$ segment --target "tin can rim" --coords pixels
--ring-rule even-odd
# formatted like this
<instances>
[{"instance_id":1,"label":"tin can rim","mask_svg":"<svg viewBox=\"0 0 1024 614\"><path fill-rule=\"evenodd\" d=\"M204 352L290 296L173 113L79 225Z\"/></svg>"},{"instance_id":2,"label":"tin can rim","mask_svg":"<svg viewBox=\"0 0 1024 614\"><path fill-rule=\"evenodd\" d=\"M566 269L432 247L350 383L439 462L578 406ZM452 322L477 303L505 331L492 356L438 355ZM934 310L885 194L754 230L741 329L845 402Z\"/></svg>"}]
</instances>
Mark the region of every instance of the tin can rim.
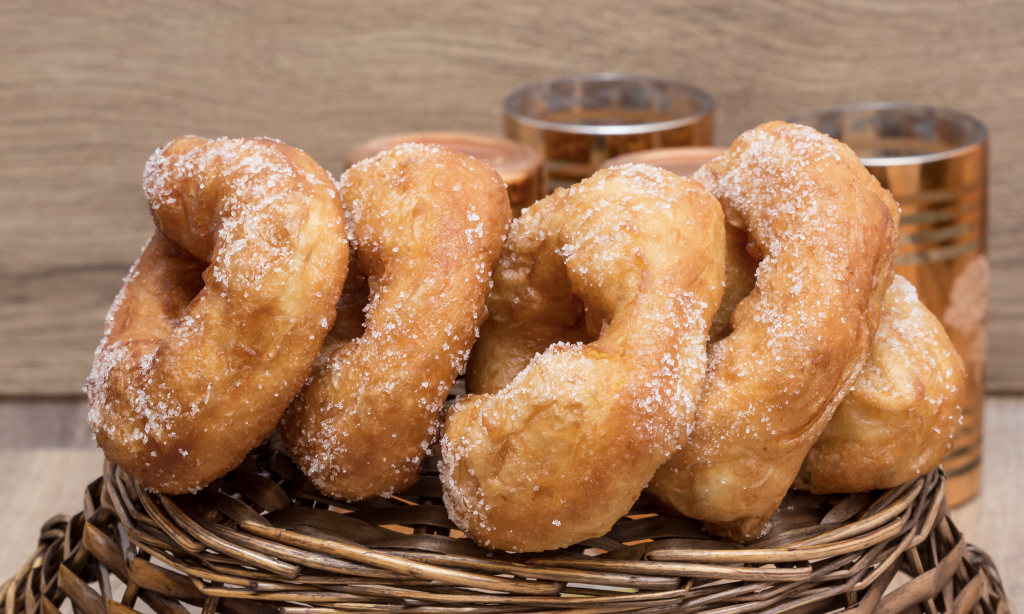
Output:
<instances>
[{"instance_id":1,"label":"tin can rim","mask_svg":"<svg viewBox=\"0 0 1024 614\"><path fill-rule=\"evenodd\" d=\"M862 165L879 167L923 164L956 158L968 153L972 150L986 145L988 138L988 127L975 117L956 110L929 105L899 102L868 102L842 105L806 112L790 117L787 121L809 126L827 133L822 124L826 119L862 115L866 117L888 115L897 120L902 117L906 120L928 118L945 121L964 128L969 136L961 143L951 145L949 149L934 153L901 156L861 157Z\"/></svg>"},{"instance_id":2,"label":"tin can rim","mask_svg":"<svg viewBox=\"0 0 1024 614\"><path fill-rule=\"evenodd\" d=\"M706 91L690 84L648 76L620 73L606 72L570 76L529 84L514 91L505 99L504 110L506 117L518 123L547 131L575 134L608 136L642 134L666 131L696 124L713 111L715 104L713 97ZM616 83L645 87L658 87L690 98L698 103L698 110L685 116L658 122L616 125L598 125L556 122L546 120L527 114L521 110L526 100L553 90L579 84L612 84Z\"/></svg>"}]
</instances>

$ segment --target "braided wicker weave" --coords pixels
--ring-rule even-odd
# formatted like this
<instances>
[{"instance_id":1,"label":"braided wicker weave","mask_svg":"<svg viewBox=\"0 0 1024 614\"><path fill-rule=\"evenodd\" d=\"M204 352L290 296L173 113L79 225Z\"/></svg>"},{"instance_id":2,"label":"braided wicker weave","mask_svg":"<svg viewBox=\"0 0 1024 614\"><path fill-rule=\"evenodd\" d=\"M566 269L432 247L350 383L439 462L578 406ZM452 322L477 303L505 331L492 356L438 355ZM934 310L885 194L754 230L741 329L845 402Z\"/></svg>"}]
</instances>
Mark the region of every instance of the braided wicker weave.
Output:
<instances>
[{"instance_id":1,"label":"braided wicker weave","mask_svg":"<svg viewBox=\"0 0 1024 614\"><path fill-rule=\"evenodd\" d=\"M995 569L985 554L968 545L947 516L943 475L939 470L892 491L835 497L790 493L765 537L744 547L708 536L695 521L663 515L644 497L608 534L561 551L514 555L484 551L456 530L443 507L436 464L428 463L413 489L391 498L352 503L328 499L317 492L273 439L254 451L240 467L198 494L172 497L148 493L109 462L102 477L86 488L84 510L73 517L56 516L43 526L37 550L0 592L0 604L5 614L55 614L66 597L77 614L129 614L140 600L159 614L194 612L240 614L326 614L339 611L404 611L424 613L577 612L822 612L848 609L884 613L908 611L990 614L1012 613Z\"/></svg>"}]
</instances>

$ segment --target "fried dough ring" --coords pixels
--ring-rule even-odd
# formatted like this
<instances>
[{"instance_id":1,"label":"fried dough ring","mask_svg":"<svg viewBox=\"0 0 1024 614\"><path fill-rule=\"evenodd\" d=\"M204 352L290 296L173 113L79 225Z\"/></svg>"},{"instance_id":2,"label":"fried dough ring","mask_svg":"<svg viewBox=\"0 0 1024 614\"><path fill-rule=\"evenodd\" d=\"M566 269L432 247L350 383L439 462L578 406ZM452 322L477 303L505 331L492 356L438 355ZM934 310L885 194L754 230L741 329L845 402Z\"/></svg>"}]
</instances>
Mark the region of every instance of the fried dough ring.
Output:
<instances>
[{"instance_id":1,"label":"fried dough ring","mask_svg":"<svg viewBox=\"0 0 1024 614\"><path fill-rule=\"evenodd\" d=\"M908 281L897 275L886 294L881 321L867 362L850 393L846 397L804 461L793 487L818 494L859 492L896 487L934 469L948 453L960 418L965 376L965 367L940 322L918 299L916 291Z\"/></svg>"},{"instance_id":2,"label":"fried dough ring","mask_svg":"<svg viewBox=\"0 0 1024 614\"><path fill-rule=\"evenodd\" d=\"M733 329L731 318L738 304L753 291L756 283L756 273L758 262L748 252L749 237L747 231L725 222L725 286L720 307L714 316L709 334L709 343L714 343L729 335Z\"/></svg>"},{"instance_id":3,"label":"fried dough ring","mask_svg":"<svg viewBox=\"0 0 1024 614\"><path fill-rule=\"evenodd\" d=\"M481 545L504 550L537 551L565 546L603 534L628 510L656 469L687 435L706 364L706 338L710 320L720 300L724 278L722 208L702 185L644 165L628 165L601 171L567 191L562 189L524 211L514 224L495 276L495 288L488 301L490 317L482 329L469 374L471 392L498 392L470 395L451 408L446 418L441 469L445 500L452 521ZM585 335L590 343L565 343Z\"/></svg>"},{"instance_id":4,"label":"fried dough ring","mask_svg":"<svg viewBox=\"0 0 1024 614\"><path fill-rule=\"evenodd\" d=\"M175 494L202 487L237 466L248 452L271 432L291 398L301 389L329 326L344 277L347 255L341 206L331 177L303 152L266 139L216 140L181 136L157 151L147 163L144 186L158 230L129 274L108 315L104 335L85 386L89 399L91 427L106 456L147 488Z\"/></svg>"},{"instance_id":5,"label":"fried dough ring","mask_svg":"<svg viewBox=\"0 0 1024 614\"><path fill-rule=\"evenodd\" d=\"M844 399L804 461L793 487L819 494L860 492L896 487L934 469L948 453L960 416L966 374L964 365L938 319L919 301L913 285L897 274L886 294L880 323L872 343L869 358L851 390ZM753 290L757 263L745 252L746 232L726 224L726 287L721 306L714 319L711 332L712 343L731 333L730 318L737 304Z\"/></svg>"},{"instance_id":6,"label":"fried dough ring","mask_svg":"<svg viewBox=\"0 0 1024 614\"><path fill-rule=\"evenodd\" d=\"M760 257L755 288L737 307L731 316L732 333L711 347L708 374L690 443L658 471L648 490L667 506L703 522L712 531L742 541L761 536L811 448L863 366L879 320L884 292L891 283L898 236L898 207L848 147L807 127L772 121L743 134L726 153L707 164L694 176L720 199L730 224L748 230L751 253Z\"/></svg>"},{"instance_id":7,"label":"fried dough ring","mask_svg":"<svg viewBox=\"0 0 1024 614\"><path fill-rule=\"evenodd\" d=\"M355 165L342 176L339 186L358 267L353 267L337 312L339 316L306 389L285 414L280 430L293 458L324 494L353 501L405 490L418 480L421 464L437 437L444 399L464 365L481 323L486 318L485 301L491 285L491 275L511 220L511 208L501 179L488 164L444 147L404 144ZM361 306L366 302L364 332Z\"/></svg>"}]
</instances>

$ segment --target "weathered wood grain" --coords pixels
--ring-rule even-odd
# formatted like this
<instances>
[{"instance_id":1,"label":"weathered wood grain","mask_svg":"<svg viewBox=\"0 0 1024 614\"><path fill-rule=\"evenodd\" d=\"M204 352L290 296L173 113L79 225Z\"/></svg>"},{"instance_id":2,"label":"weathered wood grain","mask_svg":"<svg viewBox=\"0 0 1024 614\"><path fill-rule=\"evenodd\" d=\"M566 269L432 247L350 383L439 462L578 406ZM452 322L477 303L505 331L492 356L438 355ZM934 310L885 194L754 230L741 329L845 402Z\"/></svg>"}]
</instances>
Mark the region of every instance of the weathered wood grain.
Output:
<instances>
[{"instance_id":1,"label":"weathered wood grain","mask_svg":"<svg viewBox=\"0 0 1024 614\"><path fill-rule=\"evenodd\" d=\"M88 423L86 403L84 399L71 398L55 399L22 398L0 400L0 449L69 448L96 449L97 445Z\"/></svg>"},{"instance_id":2,"label":"weathered wood grain","mask_svg":"<svg viewBox=\"0 0 1024 614\"><path fill-rule=\"evenodd\" d=\"M59 449L55 448L13 449L0 449L0 486L4 494L0 499L0 539L4 540L0 553L0 582L7 581L33 551L39 536L39 529L46 520L58 514L73 515L82 510L86 486L101 475L103 467L103 452L98 449Z\"/></svg>"},{"instance_id":3,"label":"weathered wood grain","mask_svg":"<svg viewBox=\"0 0 1024 614\"><path fill-rule=\"evenodd\" d=\"M1015 166L1024 156L1024 125L1018 117L1024 101L1024 4L1013 0L906 2L717 2L555 3L533 0L511 3L401 3L144 2L139 3L46 1L0 3L0 318L0 394L43 395L78 393L101 333L103 314L151 228L139 185L143 162L154 148L180 133L275 136L303 149L336 173L349 146L382 133L447 128L498 134L501 102L507 93L524 83L572 73L604 71L638 72L692 82L710 91L718 100L716 141L723 144L757 123L824 106L866 100L904 100L953 107L981 117L992 129L990 254L993 262L989 390L1024 391L1024 201L1024 176Z\"/></svg>"}]
</instances>

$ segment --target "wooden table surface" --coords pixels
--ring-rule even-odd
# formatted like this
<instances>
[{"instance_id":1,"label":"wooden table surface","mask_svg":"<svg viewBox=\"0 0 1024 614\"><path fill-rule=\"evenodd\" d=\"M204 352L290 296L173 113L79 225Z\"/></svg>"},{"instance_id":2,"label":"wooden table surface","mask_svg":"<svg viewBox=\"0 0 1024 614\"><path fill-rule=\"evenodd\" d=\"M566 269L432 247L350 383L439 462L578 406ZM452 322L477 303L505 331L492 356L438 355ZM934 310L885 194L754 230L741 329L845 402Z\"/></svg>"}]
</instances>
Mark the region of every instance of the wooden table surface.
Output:
<instances>
[{"instance_id":1,"label":"wooden table surface","mask_svg":"<svg viewBox=\"0 0 1024 614\"><path fill-rule=\"evenodd\" d=\"M103 457L92 441L85 423L84 403L77 401L0 401L0 583L14 573L33 551L39 528L46 519L58 513L73 514L81 509L85 486L100 475ZM1011 602L1019 606L1024 604L1024 480L1021 476L1024 470L1024 397L991 397L986 400L983 491L980 496L953 511L954 520L970 542L982 547L991 555L1000 571Z\"/></svg>"}]
</instances>

